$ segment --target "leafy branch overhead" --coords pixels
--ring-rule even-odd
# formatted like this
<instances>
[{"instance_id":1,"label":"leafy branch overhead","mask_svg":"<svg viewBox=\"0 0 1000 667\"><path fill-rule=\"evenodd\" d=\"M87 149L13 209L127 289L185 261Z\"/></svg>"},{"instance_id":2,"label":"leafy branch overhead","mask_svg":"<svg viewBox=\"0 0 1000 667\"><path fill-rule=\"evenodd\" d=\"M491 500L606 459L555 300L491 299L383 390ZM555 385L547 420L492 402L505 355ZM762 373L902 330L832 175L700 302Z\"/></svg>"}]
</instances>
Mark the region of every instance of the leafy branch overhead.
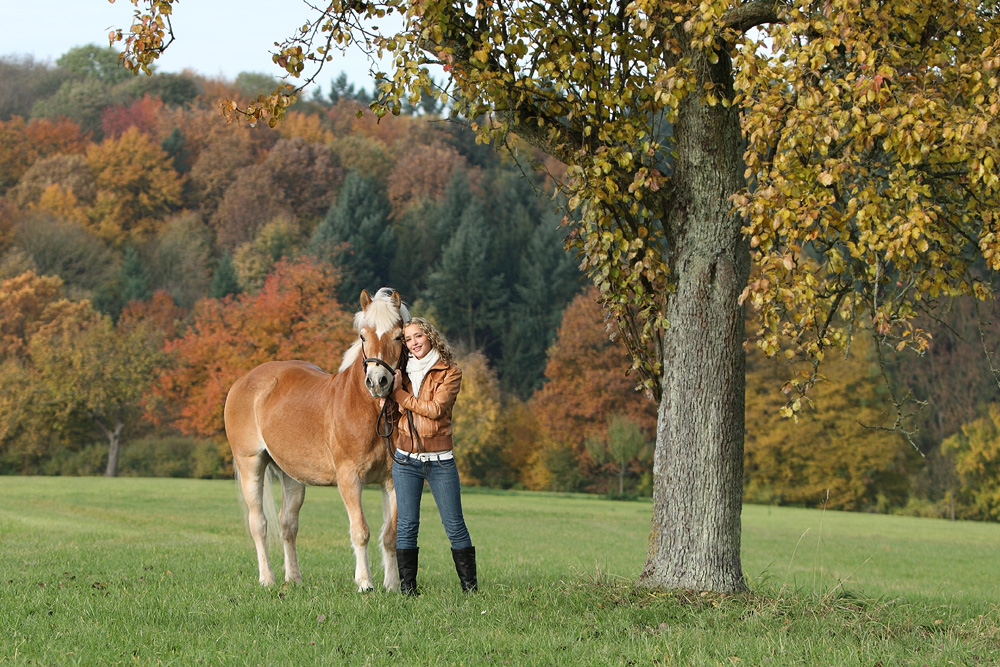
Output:
<instances>
[{"instance_id":1,"label":"leafy branch overhead","mask_svg":"<svg viewBox=\"0 0 1000 667\"><path fill-rule=\"evenodd\" d=\"M452 113L472 120L482 139L503 142L511 132L565 163L572 239L622 334L647 387L654 390L661 372L658 341L666 328L666 303L674 289L681 203L672 185L676 113L689 102L739 110L745 142L746 189L728 193L742 218L757 268L742 298L761 312L757 342L766 352L808 362L804 375L786 387L793 396L804 395L815 378L815 366L832 346L848 346L853 332L866 325L895 345L925 349L928 338L911 325L912 317L937 296L967 292L984 299L988 291L967 272L980 254L995 269L998 145L996 124L1000 46L996 12L989 3L834 0L735 0L542 3L489 0L473 3L335 0L313 15L293 37L275 45L274 61L301 85L287 85L242 110L228 102L226 115L276 123L301 89L341 50L353 45L391 59L395 71L381 76L381 97L371 104L377 114L398 113L402 101L430 94L450 101ZM145 70L171 39L172 0L146 1L124 43L123 63L134 71ZM442 66L451 79L446 88L436 88L429 71Z\"/></svg>"}]
</instances>

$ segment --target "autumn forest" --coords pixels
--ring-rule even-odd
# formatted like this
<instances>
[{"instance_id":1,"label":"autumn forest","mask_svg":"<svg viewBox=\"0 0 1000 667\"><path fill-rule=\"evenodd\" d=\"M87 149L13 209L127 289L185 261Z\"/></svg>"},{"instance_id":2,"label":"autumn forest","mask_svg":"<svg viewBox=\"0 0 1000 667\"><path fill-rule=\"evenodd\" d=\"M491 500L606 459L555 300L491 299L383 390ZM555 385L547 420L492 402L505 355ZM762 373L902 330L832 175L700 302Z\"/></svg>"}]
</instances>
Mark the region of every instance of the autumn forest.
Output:
<instances>
[{"instance_id":1,"label":"autumn forest","mask_svg":"<svg viewBox=\"0 0 1000 667\"><path fill-rule=\"evenodd\" d=\"M476 142L474 133L435 102L419 102L378 121L366 108L372 92L354 87L342 74L297 102L277 128L226 123L217 110L222 97L251 99L275 86L267 75L246 73L231 82L189 73L134 77L119 67L112 49L90 46L70 50L53 65L15 56L0 57L0 474L226 477L232 474L221 420L226 391L238 376L266 360L300 358L333 372L353 338L350 323L362 289L397 288L414 313L436 322L458 351L465 378L455 413L456 445L463 484L632 497L649 495L657 407L627 374L628 357L580 269L551 180L561 165L523 145L502 152ZM1000 520L1000 392L993 368L1000 335L993 306L958 299L921 322L934 341L924 357L880 355L860 337L845 357L827 359L810 407L793 420L781 417L782 385L795 370L779 359L766 360L748 343L744 496L748 502L990 520ZM885 424L893 400L906 400L907 424Z\"/></svg>"}]
</instances>

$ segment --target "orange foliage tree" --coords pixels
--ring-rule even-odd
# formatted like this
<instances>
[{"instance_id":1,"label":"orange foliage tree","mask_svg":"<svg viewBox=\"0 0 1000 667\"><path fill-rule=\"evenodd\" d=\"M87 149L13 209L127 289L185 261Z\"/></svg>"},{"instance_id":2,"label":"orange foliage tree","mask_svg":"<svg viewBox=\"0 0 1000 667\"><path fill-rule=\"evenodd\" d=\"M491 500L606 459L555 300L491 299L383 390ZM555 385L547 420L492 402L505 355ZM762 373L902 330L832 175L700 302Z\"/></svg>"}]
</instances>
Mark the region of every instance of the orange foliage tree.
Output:
<instances>
[{"instance_id":1,"label":"orange foliage tree","mask_svg":"<svg viewBox=\"0 0 1000 667\"><path fill-rule=\"evenodd\" d=\"M65 118L56 119L38 118L26 122L23 118L16 116L6 121L0 121L0 193L16 184L20 178L37 159L60 154L78 154L84 151L86 142L77 123Z\"/></svg>"},{"instance_id":2,"label":"orange foliage tree","mask_svg":"<svg viewBox=\"0 0 1000 667\"><path fill-rule=\"evenodd\" d=\"M24 118L16 117L6 121L0 121L0 193L15 185L23 174L27 171L33 160L33 150L26 134Z\"/></svg>"},{"instance_id":3,"label":"orange foliage tree","mask_svg":"<svg viewBox=\"0 0 1000 667\"><path fill-rule=\"evenodd\" d=\"M328 267L307 260L278 262L259 293L221 300L205 299L195 305L192 322L184 336L167 342L165 349L172 356L173 365L160 376L157 395L177 418L175 423L184 433L218 438L223 432L223 406L230 386L239 376L261 363L272 360L303 359L331 372L336 371L343 354L354 338L351 326L352 314L345 311L334 296L337 277Z\"/></svg>"},{"instance_id":4,"label":"orange foliage tree","mask_svg":"<svg viewBox=\"0 0 1000 667\"><path fill-rule=\"evenodd\" d=\"M907 497L909 468L917 455L900 435L876 427L887 425L885 389L870 341L860 338L854 342L849 357L831 356L824 363L828 381L813 388L814 409L800 413L794 421L783 417L778 413L788 398L779 388L790 371L786 365L775 359L765 359L756 349L747 355L745 474L744 478L745 496L750 502L799 504L849 510L872 509L884 510L903 503Z\"/></svg>"},{"instance_id":5,"label":"orange foliage tree","mask_svg":"<svg viewBox=\"0 0 1000 667\"><path fill-rule=\"evenodd\" d=\"M333 141L334 133L323 125L321 117L317 115L297 112L289 112L286 117L285 122L277 128L281 136L286 139L293 139L300 138L311 144L318 144L327 145Z\"/></svg>"},{"instance_id":6,"label":"orange foliage tree","mask_svg":"<svg viewBox=\"0 0 1000 667\"><path fill-rule=\"evenodd\" d=\"M164 152L157 142L132 126L119 139L107 139L88 148L87 159L93 173L97 189L96 201L92 210L92 225L97 234L112 244L123 244L127 239L141 240L152 231L158 222L181 202L181 182L177 173L172 170Z\"/></svg>"},{"instance_id":7,"label":"orange foliage tree","mask_svg":"<svg viewBox=\"0 0 1000 667\"><path fill-rule=\"evenodd\" d=\"M25 355L29 339L40 329L65 316L67 312L78 310L82 306L65 298L62 279L57 276L38 276L33 270L0 282L0 358L18 358Z\"/></svg>"},{"instance_id":8,"label":"orange foliage tree","mask_svg":"<svg viewBox=\"0 0 1000 667\"><path fill-rule=\"evenodd\" d=\"M45 118L32 118L25 127L25 133L38 157L46 157L62 154L84 154L88 141L84 136L80 126L76 121L63 117L55 119Z\"/></svg>"},{"instance_id":9,"label":"orange foliage tree","mask_svg":"<svg viewBox=\"0 0 1000 667\"><path fill-rule=\"evenodd\" d=\"M40 204L47 191L53 186L57 186L66 196L71 196L81 206L91 206L97 193L93 176L84 156L72 154L60 154L37 160L22 176L10 193L10 197L20 206L30 208Z\"/></svg>"},{"instance_id":10,"label":"orange foliage tree","mask_svg":"<svg viewBox=\"0 0 1000 667\"><path fill-rule=\"evenodd\" d=\"M592 466L585 444L588 439L605 439L608 420L612 414L618 414L638 424L648 436L654 434L656 421L656 407L654 402L634 390L635 382L626 376L623 369L627 368L627 353L624 347L609 337L595 288L590 288L576 297L566 309L555 341L549 351L549 357L545 372L546 384L532 397L532 403L549 438L548 451L538 462L553 471L557 468L565 474L589 475ZM576 463L576 470L566 470L567 457ZM580 478L575 484L587 485L587 479ZM560 486L558 479L552 478L552 485Z\"/></svg>"}]
</instances>

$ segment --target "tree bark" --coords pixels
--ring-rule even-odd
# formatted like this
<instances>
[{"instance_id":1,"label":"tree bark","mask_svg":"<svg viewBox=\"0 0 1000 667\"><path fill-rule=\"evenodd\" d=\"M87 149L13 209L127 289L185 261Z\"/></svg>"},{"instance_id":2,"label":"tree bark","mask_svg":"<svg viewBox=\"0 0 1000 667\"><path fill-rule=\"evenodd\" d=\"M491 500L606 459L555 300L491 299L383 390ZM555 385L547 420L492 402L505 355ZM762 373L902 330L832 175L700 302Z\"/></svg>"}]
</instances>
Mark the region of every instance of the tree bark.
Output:
<instances>
[{"instance_id":1,"label":"tree bark","mask_svg":"<svg viewBox=\"0 0 1000 667\"><path fill-rule=\"evenodd\" d=\"M653 516L646 564L639 583L660 588L731 592L745 590L740 558L744 425L745 356L743 346L745 334L744 313L738 299L749 276L749 247L741 232L742 220L733 213L729 197L743 186L742 140L737 112L720 106L708 107L693 96L683 102L675 127L677 154L673 178L677 207L667 212L668 248L676 282L676 292L670 296L667 309L669 324L663 343L663 373L654 462ZM719 62L712 77L725 83L729 62Z\"/></svg>"},{"instance_id":2,"label":"tree bark","mask_svg":"<svg viewBox=\"0 0 1000 667\"><path fill-rule=\"evenodd\" d=\"M105 473L105 477L116 477L118 470L121 446L121 435L124 425L123 421L117 421L113 430L109 429L102 422L97 421L99 428L103 432L109 443L109 453L107 465Z\"/></svg>"}]
</instances>

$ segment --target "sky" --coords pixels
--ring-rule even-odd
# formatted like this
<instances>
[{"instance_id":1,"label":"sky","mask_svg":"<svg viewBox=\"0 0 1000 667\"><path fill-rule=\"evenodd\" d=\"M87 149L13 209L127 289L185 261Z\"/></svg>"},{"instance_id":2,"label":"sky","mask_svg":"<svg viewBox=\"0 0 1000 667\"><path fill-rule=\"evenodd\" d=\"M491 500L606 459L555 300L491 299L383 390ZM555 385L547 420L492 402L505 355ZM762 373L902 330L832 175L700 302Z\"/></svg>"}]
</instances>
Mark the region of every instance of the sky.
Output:
<instances>
[{"instance_id":1,"label":"sky","mask_svg":"<svg viewBox=\"0 0 1000 667\"><path fill-rule=\"evenodd\" d=\"M296 31L310 15L308 7L300 0L180 0L175 6L172 22L176 40L159 59L155 69L161 72L180 72L188 68L204 76L219 76L233 81L240 72L257 72L280 76L283 72L270 61L275 41L281 42ZM128 0L117 0L113 5L106 0L0 0L0 56L33 56L36 61L54 64L57 58L72 48L93 43L103 47L108 46L108 33L115 28L127 29L131 24L135 6ZM327 64L318 81L324 88L343 71L352 83L369 91L373 85L366 57L359 52L345 57L335 51L333 61Z\"/></svg>"}]
</instances>

